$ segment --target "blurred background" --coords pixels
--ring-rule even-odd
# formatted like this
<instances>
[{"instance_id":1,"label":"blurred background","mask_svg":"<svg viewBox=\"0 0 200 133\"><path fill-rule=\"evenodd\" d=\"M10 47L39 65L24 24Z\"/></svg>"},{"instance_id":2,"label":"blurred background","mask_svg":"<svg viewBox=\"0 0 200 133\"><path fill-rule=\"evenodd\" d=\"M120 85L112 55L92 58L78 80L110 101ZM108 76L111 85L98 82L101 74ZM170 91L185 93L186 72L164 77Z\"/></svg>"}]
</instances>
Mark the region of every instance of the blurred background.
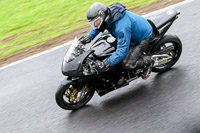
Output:
<instances>
[{"instance_id":1,"label":"blurred background","mask_svg":"<svg viewBox=\"0 0 200 133\"><path fill-rule=\"evenodd\" d=\"M93 0L43 0L1 0L0 3L0 67L9 63L39 52L47 49L54 46L59 45L73 39L77 35L85 34L89 31L89 24L86 19L86 15L88 8L97 1ZM139 14L145 13L164 6L178 2L183 0L124 0L120 1L114 0L100 0L100 2L106 5L109 5L113 3L119 2L126 5L127 9L132 10ZM82 29L86 27L88 28Z\"/></svg>"}]
</instances>

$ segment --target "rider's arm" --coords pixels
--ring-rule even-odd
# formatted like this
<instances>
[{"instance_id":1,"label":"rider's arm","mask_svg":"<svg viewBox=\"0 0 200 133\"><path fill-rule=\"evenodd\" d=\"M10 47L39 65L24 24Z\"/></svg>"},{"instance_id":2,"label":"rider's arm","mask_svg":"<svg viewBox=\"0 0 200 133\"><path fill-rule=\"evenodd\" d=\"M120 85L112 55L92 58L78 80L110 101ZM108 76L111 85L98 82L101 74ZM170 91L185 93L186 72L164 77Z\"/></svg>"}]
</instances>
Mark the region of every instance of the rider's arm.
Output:
<instances>
[{"instance_id":1,"label":"rider's arm","mask_svg":"<svg viewBox=\"0 0 200 133\"><path fill-rule=\"evenodd\" d=\"M130 43L131 37L131 29L129 28L123 28L125 29L121 29L117 34L117 49L108 59L109 65L112 66L116 65L117 64L123 60L126 56L128 53Z\"/></svg>"},{"instance_id":2,"label":"rider's arm","mask_svg":"<svg viewBox=\"0 0 200 133\"><path fill-rule=\"evenodd\" d=\"M92 28L88 34L88 36L92 41L96 36L98 33L99 35L99 31Z\"/></svg>"}]
</instances>

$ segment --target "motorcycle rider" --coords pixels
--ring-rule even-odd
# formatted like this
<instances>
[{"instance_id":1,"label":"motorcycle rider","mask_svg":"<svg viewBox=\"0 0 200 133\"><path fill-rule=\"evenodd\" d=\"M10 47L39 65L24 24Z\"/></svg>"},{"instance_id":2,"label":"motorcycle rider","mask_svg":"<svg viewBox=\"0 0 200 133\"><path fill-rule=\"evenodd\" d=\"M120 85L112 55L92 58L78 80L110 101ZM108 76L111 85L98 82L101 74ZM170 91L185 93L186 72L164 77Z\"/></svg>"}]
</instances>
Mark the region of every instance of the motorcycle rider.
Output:
<instances>
[{"instance_id":1,"label":"motorcycle rider","mask_svg":"<svg viewBox=\"0 0 200 133\"><path fill-rule=\"evenodd\" d=\"M106 28L117 40L117 48L115 52L108 58L102 61L97 61L96 69L100 72L102 72L108 68L113 66L121 62L122 62L122 67L128 70L135 70L133 69L144 67L144 70L142 76L143 79L147 79L150 75L153 64L153 61L150 56L145 56L141 58L142 53L146 51L150 42L154 35L153 30L151 26L146 19L142 17L131 12L127 11L125 6L119 3L116 3L109 6L108 7L101 3L95 2L89 9L87 13L87 18L92 28L88 34L88 35L79 39L82 44L86 44L91 42L95 37L98 33L103 32Z\"/></svg>"}]
</instances>

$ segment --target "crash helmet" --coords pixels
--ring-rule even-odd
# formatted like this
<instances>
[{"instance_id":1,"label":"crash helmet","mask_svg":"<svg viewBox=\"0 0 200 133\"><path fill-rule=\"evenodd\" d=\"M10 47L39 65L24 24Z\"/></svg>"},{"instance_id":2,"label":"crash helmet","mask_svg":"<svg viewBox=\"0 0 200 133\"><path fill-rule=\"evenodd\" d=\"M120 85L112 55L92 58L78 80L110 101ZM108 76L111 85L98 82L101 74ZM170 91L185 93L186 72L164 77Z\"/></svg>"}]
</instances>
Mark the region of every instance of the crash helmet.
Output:
<instances>
[{"instance_id":1,"label":"crash helmet","mask_svg":"<svg viewBox=\"0 0 200 133\"><path fill-rule=\"evenodd\" d=\"M97 2L93 4L89 9L87 13L87 18L92 28L100 31L104 31L107 24L108 24L110 16L110 11L108 7L101 3Z\"/></svg>"}]
</instances>

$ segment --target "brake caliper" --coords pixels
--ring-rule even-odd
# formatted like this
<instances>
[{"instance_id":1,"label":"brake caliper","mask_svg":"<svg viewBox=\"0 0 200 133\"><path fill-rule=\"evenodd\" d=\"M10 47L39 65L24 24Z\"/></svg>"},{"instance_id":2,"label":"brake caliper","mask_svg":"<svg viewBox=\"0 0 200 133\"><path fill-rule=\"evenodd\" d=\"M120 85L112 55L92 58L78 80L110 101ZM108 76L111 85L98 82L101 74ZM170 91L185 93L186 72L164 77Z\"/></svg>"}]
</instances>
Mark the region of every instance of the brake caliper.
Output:
<instances>
[{"instance_id":1,"label":"brake caliper","mask_svg":"<svg viewBox=\"0 0 200 133\"><path fill-rule=\"evenodd\" d=\"M78 101L81 100L76 97L78 92L77 89L74 89L72 93L70 94L70 98L74 101Z\"/></svg>"}]
</instances>

